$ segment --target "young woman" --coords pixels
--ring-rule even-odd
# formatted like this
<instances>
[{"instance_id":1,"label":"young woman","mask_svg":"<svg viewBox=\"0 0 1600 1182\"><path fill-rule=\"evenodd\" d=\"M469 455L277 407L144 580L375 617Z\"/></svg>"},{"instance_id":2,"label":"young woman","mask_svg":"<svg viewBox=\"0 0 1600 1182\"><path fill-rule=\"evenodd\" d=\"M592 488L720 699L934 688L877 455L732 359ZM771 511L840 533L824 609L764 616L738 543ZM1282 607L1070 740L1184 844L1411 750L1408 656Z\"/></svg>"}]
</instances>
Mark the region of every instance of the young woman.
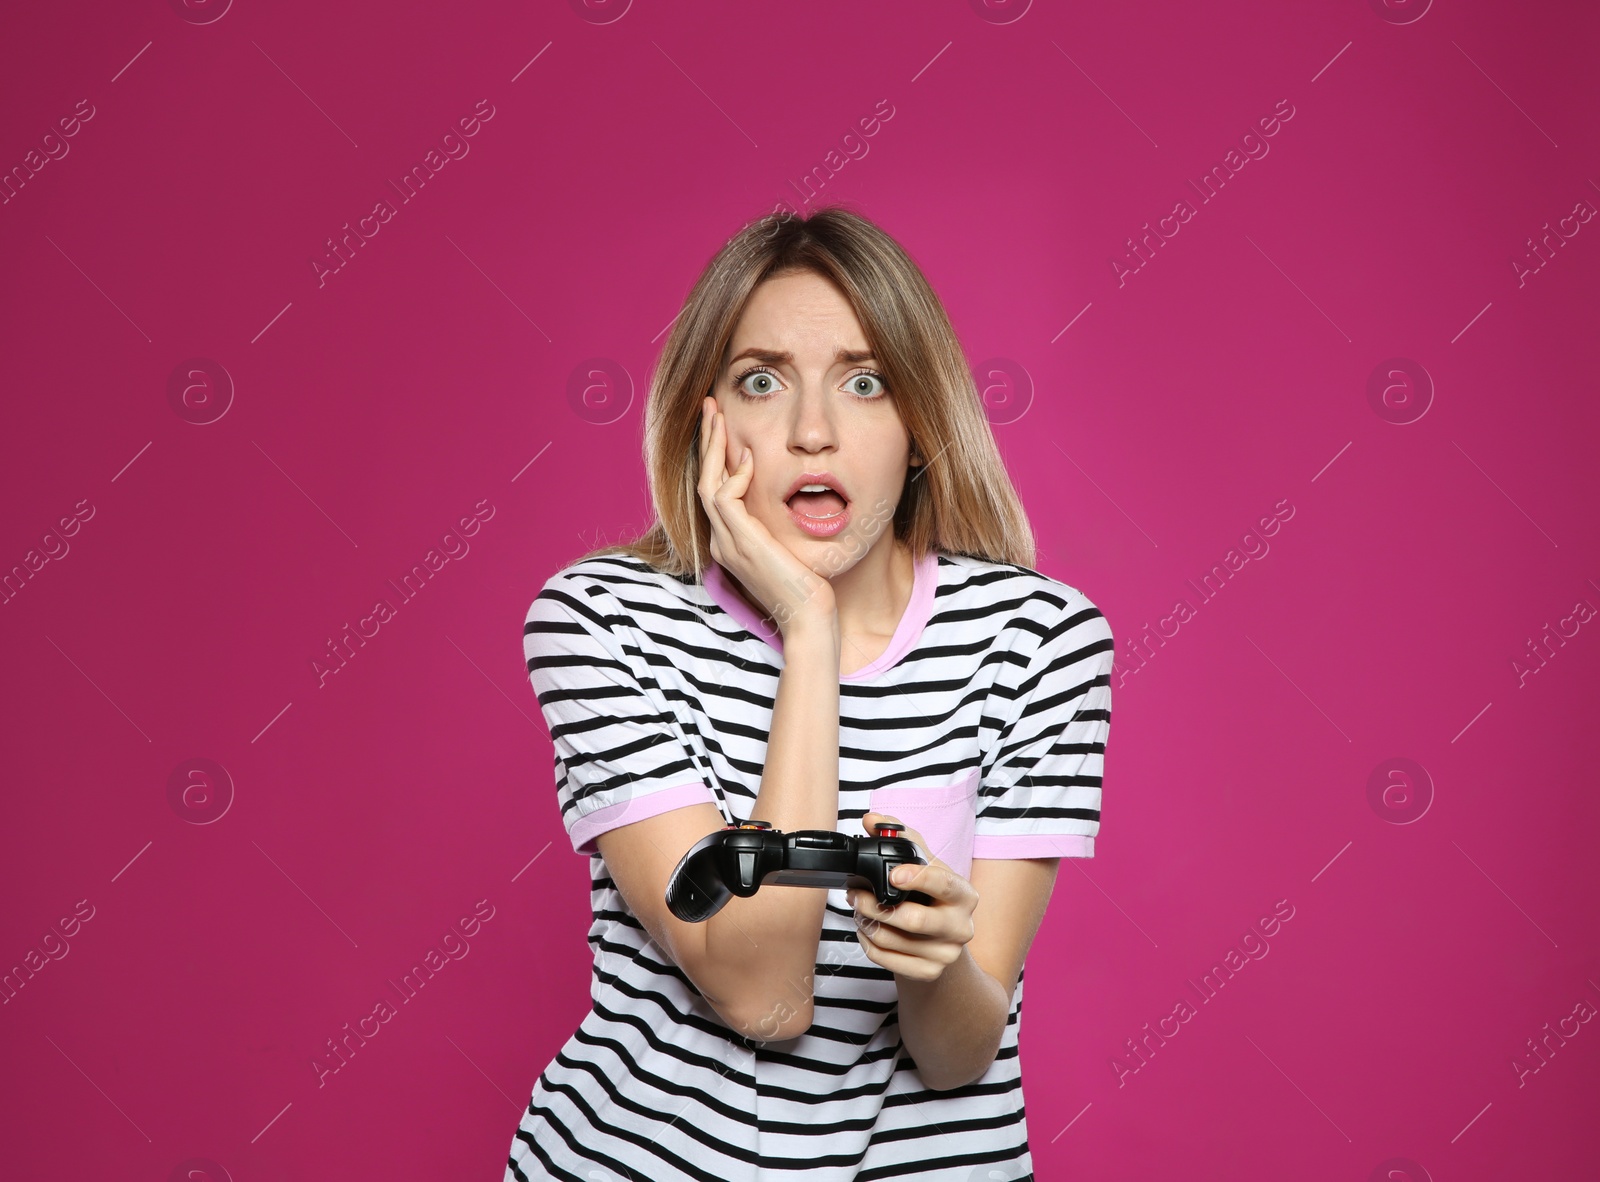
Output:
<instances>
[{"instance_id":1,"label":"young woman","mask_svg":"<svg viewBox=\"0 0 1600 1182\"><path fill-rule=\"evenodd\" d=\"M1032 569L1034 542L947 316L919 268L885 232L857 214L833 208L759 220L728 242L700 277L670 334L646 403L645 457L657 519L637 542L590 553L549 578L525 617L526 665L554 744L557 800L575 851L590 855L594 1007L538 1080L511 1147L506 1178L726 1182L902 1178L941 1182L1032 1178L1018 1051L1024 958L1049 901L1060 857L1092 857L1109 723L1113 639L1105 618L1082 592ZM669 873L699 837L752 817L783 831L815 829L861 834L880 818L900 821L927 861L900 884L933 900L880 909L870 892L769 886L696 925L673 918L663 900Z\"/></svg>"}]
</instances>

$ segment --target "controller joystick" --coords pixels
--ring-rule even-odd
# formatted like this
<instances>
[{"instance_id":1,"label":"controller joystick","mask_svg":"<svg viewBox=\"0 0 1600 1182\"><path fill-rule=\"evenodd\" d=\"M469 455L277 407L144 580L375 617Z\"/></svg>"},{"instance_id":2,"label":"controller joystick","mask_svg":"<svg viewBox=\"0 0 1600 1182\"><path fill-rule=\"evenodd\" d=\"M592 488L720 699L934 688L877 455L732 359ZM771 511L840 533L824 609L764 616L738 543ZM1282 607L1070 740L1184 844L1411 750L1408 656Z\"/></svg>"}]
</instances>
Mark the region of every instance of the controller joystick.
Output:
<instances>
[{"instance_id":1,"label":"controller joystick","mask_svg":"<svg viewBox=\"0 0 1600 1182\"><path fill-rule=\"evenodd\" d=\"M833 831L805 830L783 833L764 821L751 820L731 823L697 841L678 863L667 883L666 901L671 914L686 922L703 922L721 910L732 896L751 897L764 885L870 889L882 908L906 901L930 905L934 900L923 892L903 890L890 882L889 873L900 864L926 865L912 841L900 835L905 827L893 822L878 822L870 835L854 837Z\"/></svg>"}]
</instances>

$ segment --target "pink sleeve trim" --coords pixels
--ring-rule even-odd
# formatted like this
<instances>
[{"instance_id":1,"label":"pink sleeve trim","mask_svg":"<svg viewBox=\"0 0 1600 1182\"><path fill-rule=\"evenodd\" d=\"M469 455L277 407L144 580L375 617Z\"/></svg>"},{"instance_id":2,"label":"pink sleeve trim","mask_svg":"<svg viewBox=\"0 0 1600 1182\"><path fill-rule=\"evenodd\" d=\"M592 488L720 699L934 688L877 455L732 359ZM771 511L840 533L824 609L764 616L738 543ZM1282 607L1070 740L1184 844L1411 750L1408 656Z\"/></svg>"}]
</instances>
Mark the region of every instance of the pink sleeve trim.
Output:
<instances>
[{"instance_id":1,"label":"pink sleeve trim","mask_svg":"<svg viewBox=\"0 0 1600 1182\"><path fill-rule=\"evenodd\" d=\"M651 792L643 797L626 800L602 807L579 817L571 826L570 837L577 853L589 855L598 854L594 839L602 832L679 808L702 803L716 804L716 800L710 789L699 779Z\"/></svg>"},{"instance_id":2,"label":"pink sleeve trim","mask_svg":"<svg viewBox=\"0 0 1600 1182\"><path fill-rule=\"evenodd\" d=\"M1094 836L1081 834L1033 834L1011 835L979 834L974 837L972 859L1016 859L1062 857L1094 857Z\"/></svg>"}]
</instances>

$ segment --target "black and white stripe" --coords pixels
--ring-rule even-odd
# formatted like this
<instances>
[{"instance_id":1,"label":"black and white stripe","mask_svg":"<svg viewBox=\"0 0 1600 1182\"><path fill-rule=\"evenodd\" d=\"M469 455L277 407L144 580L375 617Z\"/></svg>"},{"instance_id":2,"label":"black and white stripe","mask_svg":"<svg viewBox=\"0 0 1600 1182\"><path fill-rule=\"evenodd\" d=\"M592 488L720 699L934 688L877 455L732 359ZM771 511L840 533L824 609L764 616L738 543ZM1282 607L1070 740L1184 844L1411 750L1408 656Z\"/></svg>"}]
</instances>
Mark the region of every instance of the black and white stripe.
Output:
<instances>
[{"instance_id":1,"label":"black and white stripe","mask_svg":"<svg viewBox=\"0 0 1600 1182\"><path fill-rule=\"evenodd\" d=\"M529 676L552 736L557 803L574 848L590 855L593 1008L538 1080L511 1147L506 1179L746 1182L803 1175L818 1182L899 1178L944 1182L1032 1177L1017 1042L1023 989L1020 978L996 1061L978 1082L942 1093L926 1089L899 1038L894 977L863 954L843 890L829 891L815 974L815 1021L803 1035L783 1042L749 1043L728 1028L631 913L592 843L594 831L708 799L729 819L748 817L760 784L782 653L701 582L660 574L627 555L579 561L549 578L526 614L524 641ZM1029 568L940 553L929 561L926 606L918 619L915 592L901 631L914 641L898 660L841 679L839 831L858 834L866 811L888 812L928 836L933 852L965 875L973 858L1090 856L1099 830L1103 760L1109 731L1112 634L1105 617L1080 591Z\"/></svg>"}]
</instances>

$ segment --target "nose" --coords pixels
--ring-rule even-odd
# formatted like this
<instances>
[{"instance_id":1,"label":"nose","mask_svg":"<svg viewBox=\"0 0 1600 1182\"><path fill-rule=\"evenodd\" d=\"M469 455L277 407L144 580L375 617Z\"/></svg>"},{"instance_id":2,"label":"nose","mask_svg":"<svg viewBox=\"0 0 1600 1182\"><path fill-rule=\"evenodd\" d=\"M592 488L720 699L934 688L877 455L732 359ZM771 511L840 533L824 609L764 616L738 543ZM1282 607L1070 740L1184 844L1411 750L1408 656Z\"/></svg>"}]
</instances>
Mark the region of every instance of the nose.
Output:
<instances>
[{"instance_id":1,"label":"nose","mask_svg":"<svg viewBox=\"0 0 1600 1182\"><path fill-rule=\"evenodd\" d=\"M789 447L792 452L813 454L837 449L838 438L833 404L828 391L819 383L803 383L800 391L791 404L793 409L789 432Z\"/></svg>"}]
</instances>

